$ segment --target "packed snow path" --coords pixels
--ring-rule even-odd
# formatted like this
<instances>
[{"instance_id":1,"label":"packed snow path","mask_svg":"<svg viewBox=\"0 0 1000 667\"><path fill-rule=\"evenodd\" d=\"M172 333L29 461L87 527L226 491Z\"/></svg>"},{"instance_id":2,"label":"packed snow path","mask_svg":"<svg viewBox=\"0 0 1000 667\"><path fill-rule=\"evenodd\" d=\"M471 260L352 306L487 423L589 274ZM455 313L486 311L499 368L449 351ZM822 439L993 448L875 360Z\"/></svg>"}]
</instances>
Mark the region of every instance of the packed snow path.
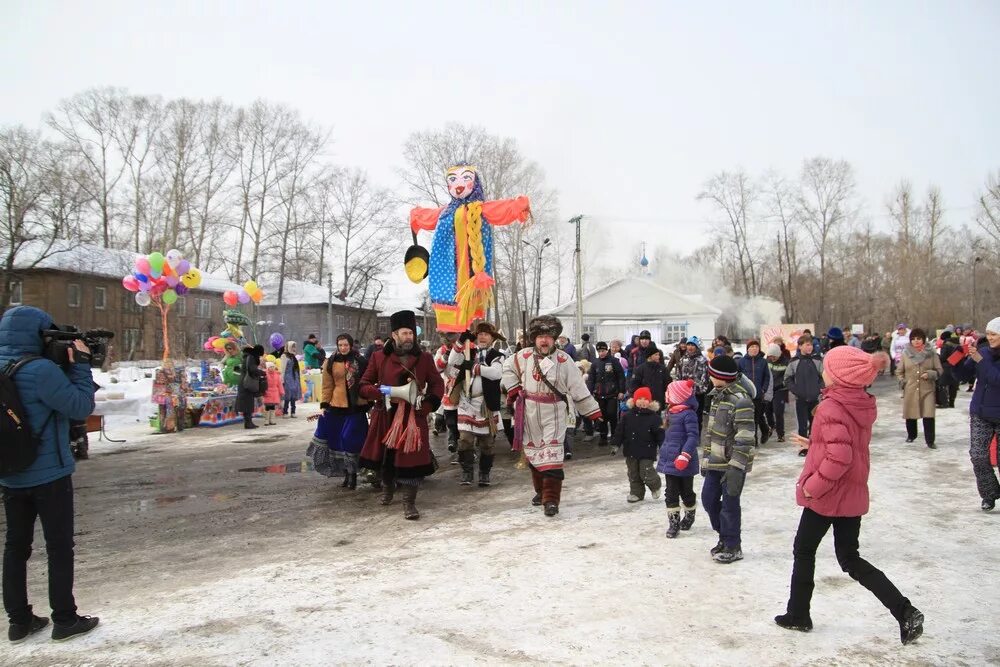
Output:
<instances>
[{"instance_id":1,"label":"packed snow path","mask_svg":"<svg viewBox=\"0 0 1000 667\"><path fill-rule=\"evenodd\" d=\"M743 561L727 566L712 562L707 552L716 540L700 507L694 528L671 542L663 537L667 517L661 500L628 505L624 462L587 443L569 466L560 515L550 520L530 504L530 478L501 453L491 489L460 488L441 441L434 442L443 466L417 497L422 519L404 522L399 502L382 508L368 486L351 493L309 471L284 474L238 471L302 460L311 427L302 417L248 433L237 427L141 438L111 449L96 441L77 474L77 598L81 612L101 616L101 626L90 635L65 644L51 644L47 634L1 650L3 664L239 665L422 664L967 665L1000 664L995 615L1000 606L1000 565L995 557L1000 515L981 512L968 457L967 392L962 391L957 409L938 411L938 451L907 443L894 382L879 379L879 411L872 451L872 510L863 523L861 552L888 575L926 616L925 634L914 646L900 646L897 625L884 608L836 566L831 533L818 553L812 634L783 631L771 619L784 610L797 519L793 487L802 462L792 445L770 442L761 449L743 496ZM39 530L29 570L35 612L47 614L43 541Z\"/></svg>"}]
</instances>

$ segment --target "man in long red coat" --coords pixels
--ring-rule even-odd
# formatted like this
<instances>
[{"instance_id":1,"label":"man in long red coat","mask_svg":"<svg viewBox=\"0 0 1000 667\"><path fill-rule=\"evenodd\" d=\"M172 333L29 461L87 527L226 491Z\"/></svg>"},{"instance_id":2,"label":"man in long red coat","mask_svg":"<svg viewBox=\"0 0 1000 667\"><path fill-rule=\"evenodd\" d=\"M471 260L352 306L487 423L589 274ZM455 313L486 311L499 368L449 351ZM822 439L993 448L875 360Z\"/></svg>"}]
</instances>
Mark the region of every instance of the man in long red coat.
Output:
<instances>
[{"instance_id":1,"label":"man in long red coat","mask_svg":"<svg viewBox=\"0 0 1000 667\"><path fill-rule=\"evenodd\" d=\"M392 337L381 350L373 353L360 383L360 396L375 401L368 435L359 458L359 466L379 472L383 492L379 503L386 505L391 503L398 485L404 500L404 518L413 520L419 518L415 500L421 480L435 471L434 459L430 448L427 417L440 406L444 391L444 384L431 355L421 350L416 340L416 316L411 310L396 312L390 318ZM411 380L417 385L418 397L414 405L402 399L393 398L387 410L386 401L392 387L406 386Z\"/></svg>"}]
</instances>

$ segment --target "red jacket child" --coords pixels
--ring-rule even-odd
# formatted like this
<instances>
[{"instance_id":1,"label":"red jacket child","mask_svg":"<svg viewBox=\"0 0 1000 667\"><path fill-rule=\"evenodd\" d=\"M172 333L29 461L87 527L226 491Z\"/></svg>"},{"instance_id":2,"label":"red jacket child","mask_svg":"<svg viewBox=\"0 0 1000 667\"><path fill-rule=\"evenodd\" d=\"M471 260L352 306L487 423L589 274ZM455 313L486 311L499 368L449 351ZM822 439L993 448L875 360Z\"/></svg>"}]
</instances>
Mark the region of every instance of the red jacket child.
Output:
<instances>
[{"instance_id":1,"label":"red jacket child","mask_svg":"<svg viewBox=\"0 0 1000 667\"><path fill-rule=\"evenodd\" d=\"M264 394L263 401L265 405L277 405L281 404L284 393L282 376L273 362L267 362L267 388Z\"/></svg>"},{"instance_id":2,"label":"red jacket child","mask_svg":"<svg viewBox=\"0 0 1000 667\"><path fill-rule=\"evenodd\" d=\"M831 364L829 354L824 360L824 373L832 382L822 392L823 397L816 411L806 459L796 489L796 503L826 517L857 517L866 514L869 508L868 482L870 467L870 443L873 424L877 416L876 399L864 390L873 381L884 358L856 350L857 354L837 352Z\"/></svg>"}]
</instances>

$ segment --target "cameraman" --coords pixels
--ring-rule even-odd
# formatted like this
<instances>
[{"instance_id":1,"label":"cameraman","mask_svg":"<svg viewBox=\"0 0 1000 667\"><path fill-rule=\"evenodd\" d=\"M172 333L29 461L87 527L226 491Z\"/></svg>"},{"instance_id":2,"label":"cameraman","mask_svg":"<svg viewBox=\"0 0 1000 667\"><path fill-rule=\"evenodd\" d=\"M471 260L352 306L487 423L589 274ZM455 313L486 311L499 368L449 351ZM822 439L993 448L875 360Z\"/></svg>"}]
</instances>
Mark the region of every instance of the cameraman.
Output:
<instances>
[{"instance_id":1,"label":"cameraman","mask_svg":"<svg viewBox=\"0 0 1000 667\"><path fill-rule=\"evenodd\" d=\"M84 420L94 409L94 385L89 364L89 349L77 339L68 351L69 363L62 367L47 358L32 359L20 368L13 379L32 430L40 440L37 459L25 471L0 476L6 516L6 539L3 564L3 603L9 618L9 640L18 642L43 629L49 621L33 615L27 592L27 562L30 557L36 517L40 518L48 556L48 586L53 625L52 640L63 640L91 631L98 623L98 618L78 615L73 593L74 555L74 523L72 475L76 466L70 449L69 420ZM28 306L19 306L6 311L0 320L0 369L27 356L44 356L48 341L43 332L53 328L52 318L42 310Z\"/></svg>"}]
</instances>

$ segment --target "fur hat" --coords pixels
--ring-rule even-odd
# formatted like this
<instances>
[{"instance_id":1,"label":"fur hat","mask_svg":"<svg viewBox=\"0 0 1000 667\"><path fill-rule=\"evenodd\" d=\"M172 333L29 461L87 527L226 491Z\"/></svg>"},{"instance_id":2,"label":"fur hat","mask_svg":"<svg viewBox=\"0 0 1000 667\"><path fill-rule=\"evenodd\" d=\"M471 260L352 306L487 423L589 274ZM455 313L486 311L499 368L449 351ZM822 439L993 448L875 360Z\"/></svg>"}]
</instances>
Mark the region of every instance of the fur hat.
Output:
<instances>
[{"instance_id":1,"label":"fur hat","mask_svg":"<svg viewBox=\"0 0 1000 667\"><path fill-rule=\"evenodd\" d=\"M679 405L684 403L692 396L694 389L694 380L686 379L672 382L667 387L667 401L673 405Z\"/></svg>"},{"instance_id":2,"label":"fur hat","mask_svg":"<svg viewBox=\"0 0 1000 667\"><path fill-rule=\"evenodd\" d=\"M823 361L824 370L834 379L836 383L844 386L861 388L871 385L878 373L889 365L888 355L884 353L876 353L871 355L859 349L848 346L840 346L829 351Z\"/></svg>"},{"instance_id":3,"label":"fur hat","mask_svg":"<svg viewBox=\"0 0 1000 667\"><path fill-rule=\"evenodd\" d=\"M474 333L478 336L480 334L485 333L491 336L495 340L500 340L506 342L506 339L502 333L496 329L494 325L488 322L481 322L477 325Z\"/></svg>"},{"instance_id":4,"label":"fur hat","mask_svg":"<svg viewBox=\"0 0 1000 667\"><path fill-rule=\"evenodd\" d=\"M393 313L390 317L390 331L394 332L400 329L405 328L412 330L415 335L417 326L415 313L411 310L403 310Z\"/></svg>"},{"instance_id":5,"label":"fur hat","mask_svg":"<svg viewBox=\"0 0 1000 667\"><path fill-rule=\"evenodd\" d=\"M651 390L647 387L641 387L636 389L631 398L635 401L644 398L647 400L652 401L652 395Z\"/></svg>"},{"instance_id":6,"label":"fur hat","mask_svg":"<svg viewBox=\"0 0 1000 667\"><path fill-rule=\"evenodd\" d=\"M267 363L266 361L266 366L267 370L276 370L277 368L276 364L274 362L268 361Z\"/></svg>"},{"instance_id":7,"label":"fur hat","mask_svg":"<svg viewBox=\"0 0 1000 667\"><path fill-rule=\"evenodd\" d=\"M739 373L739 369L736 361L731 357L724 355L717 355L710 361L708 371L710 376L725 381L730 382L736 379Z\"/></svg>"},{"instance_id":8,"label":"fur hat","mask_svg":"<svg viewBox=\"0 0 1000 667\"><path fill-rule=\"evenodd\" d=\"M528 339L532 344L538 335L549 335L554 338L558 338L562 332L563 327L559 319L550 315L544 315L533 318L528 325Z\"/></svg>"},{"instance_id":9,"label":"fur hat","mask_svg":"<svg viewBox=\"0 0 1000 667\"><path fill-rule=\"evenodd\" d=\"M778 344L772 343L767 347L766 356L771 357L781 357L781 349Z\"/></svg>"}]
</instances>

